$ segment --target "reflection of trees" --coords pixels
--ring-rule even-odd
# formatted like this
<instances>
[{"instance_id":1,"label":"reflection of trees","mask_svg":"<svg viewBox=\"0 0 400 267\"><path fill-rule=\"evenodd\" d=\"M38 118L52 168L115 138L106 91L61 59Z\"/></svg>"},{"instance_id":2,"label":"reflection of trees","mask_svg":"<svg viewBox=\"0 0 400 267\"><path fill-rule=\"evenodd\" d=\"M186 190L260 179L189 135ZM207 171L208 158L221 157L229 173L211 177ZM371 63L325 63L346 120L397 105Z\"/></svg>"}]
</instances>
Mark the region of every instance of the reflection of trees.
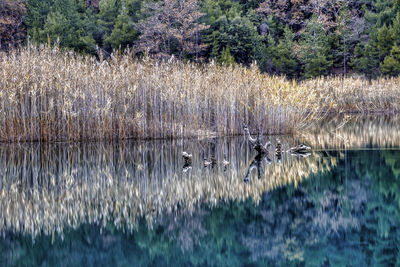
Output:
<instances>
[{"instance_id":1,"label":"reflection of trees","mask_svg":"<svg viewBox=\"0 0 400 267\"><path fill-rule=\"evenodd\" d=\"M318 175L313 179L305 180L294 192L289 186L283 189L271 192L266 199L260 203L260 216L256 220L252 221L243 233L241 240L249 249L254 260L269 259L273 262L305 262L311 265L337 265L342 266L347 265L351 262L359 266L374 265L395 265L399 255L400 235L399 193L397 189L400 182L395 179L395 173L391 167L393 163L386 165L385 152L350 152L348 156L348 166L344 164L345 159L340 159L338 166L328 174ZM400 152L391 151L390 158L400 157ZM346 169L351 175L346 176Z\"/></svg>"},{"instance_id":2,"label":"reflection of trees","mask_svg":"<svg viewBox=\"0 0 400 267\"><path fill-rule=\"evenodd\" d=\"M226 199L211 205L206 202L189 211L180 209L163 212L164 216L156 216L150 228L141 218L130 234L124 234L113 220L102 227L84 224L75 230L65 230L63 243L57 235L52 246L50 237L39 235L32 246L30 237L5 238L0 243L0 253L5 253L12 244L15 252L14 256L1 254L0 259L7 259L7 262L22 262L33 260L33 265L39 265L44 260L69 259L71 263L80 264L87 257L93 262L102 262L113 265L135 263L146 265L211 265L220 266L259 265L280 265L337 266L356 265L360 266L389 265L397 264L400 239L400 224L398 179L392 168L393 162L399 158L400 151L348 151L346 155L341 152L332 152L324 157L338 159L338 164L329 172L312 174L310 178L296 184L295 180L268 192L262 194L257 206L250 198L243 201ZM247 189L255 183L268 179L264 176L260 180L252 179L248 185L244 185L242 179L236 178ZM30 244L35 250L34 256L26 254L26 247ZM311 164L306 158L292 163L301 162ZM272 163L265 171L274 168ZM48 250L47 255L42 254L44 250ZM287 166L285 160L282 165ZM72 255L71 259L65 255Z\"/></svg>"}]
</instances>

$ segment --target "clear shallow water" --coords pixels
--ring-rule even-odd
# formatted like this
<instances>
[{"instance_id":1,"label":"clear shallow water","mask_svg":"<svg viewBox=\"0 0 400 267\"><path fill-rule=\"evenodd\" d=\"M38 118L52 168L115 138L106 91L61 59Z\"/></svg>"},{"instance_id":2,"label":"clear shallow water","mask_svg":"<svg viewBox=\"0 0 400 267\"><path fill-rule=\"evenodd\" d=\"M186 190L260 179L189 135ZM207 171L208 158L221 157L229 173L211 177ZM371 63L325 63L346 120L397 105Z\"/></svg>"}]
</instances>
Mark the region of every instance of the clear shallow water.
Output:
<instances>
[{"instance_id":1,"label":"clear shallow water","mask_svg":"<svg viewBox=\"0 0 400 267\"><path fill-rule=\"evenodd\" d=\"M241 137L228 139L140 142L131 142L115 144L55 144L46 146L0 144L0 266L28 265L59 266L169 265L260 266L276 265L337 266L400 265L399 245L400 237L400 143L398 118L351 118L345 126L335 119L302 132L295 137L280 137L285 149L302 141L314 147L312 154L304 158L284 154L280 160L272 153L260 161L255 160L255 154ZM195 154L191 168L185 168L180 154L184 150ZM203 166L203 158L215 157L219 163L213 168ZM226 168L220 163L225 157L230 163Z\"/></svg>"}]
</instances>

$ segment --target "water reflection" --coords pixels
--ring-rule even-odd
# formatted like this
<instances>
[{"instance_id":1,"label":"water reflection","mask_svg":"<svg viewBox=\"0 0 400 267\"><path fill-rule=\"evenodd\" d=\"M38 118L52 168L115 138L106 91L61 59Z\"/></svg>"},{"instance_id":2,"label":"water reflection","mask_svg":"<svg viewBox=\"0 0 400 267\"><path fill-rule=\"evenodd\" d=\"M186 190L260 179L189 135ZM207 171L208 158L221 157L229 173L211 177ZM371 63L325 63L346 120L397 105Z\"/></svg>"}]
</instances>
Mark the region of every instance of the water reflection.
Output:
<instances>
[{"instance_id":1,"label":"water reflection","mask_svg":"<svg viewBox=\"0 0 400 267\"><path fill-rule=\"evenodd\" d=\"M400 115L395 115L372 116L355 115L353 116L345 115L329 119L318 124L314 125L303 131L299 135L311 145L315 148L328 149L341 149L345 147L350 149L363 148L372 148L376 147L385 148L393 148L400 147L400 133L399 129L400 121Z\"/></svg>"},{"instance_id":2,"label":"water reflection","mask_svg":"<svg viewBox=\"0 0 400 267\"><path fill-rule=\"evenodd\" d=\"M283 152L300 141L312 146L314 151L306 157L282 153L280 160L273 150L266 156L257 156L243 138L223 139L118 143L54 144L48 146L0 144L0 231L3 237L0 241L0 265L53 265L61 262L65 265L215 265L219 266L268 265L282 265L343 266L394 265L399 262L400 236L400 149L365 150L359 148L398 147L397 124L390 121L371 119L349 118L352 126L324 123L319 132L315 130L296 139L291 137L280 137ZM192 164L187 167L181 155L184 150L193 154ZM204 159L215 158L216 165L204 167ZM229 161L229 165L223 164L223 160Z\"/></svg>"},{"instance_id":3,"label":"water reflection","mask_svg":"<svg viewBox=\"0 0 400 267\"><path fill-rule=\"evenodd\" d=\"M181 210L192 211L199 203L215 204L219 201L242 200L251 197L255 202L259 201L262 193L289 183L297 184L312 173L328 171L336 160L318 153L306 159L285 155L280 162L272 156L255 157L250 164L250 160L254 156L242 138L227 140L219 139L195 142L174 142L166 141L137 143L133 142L114 144L91 143L87 144L19 145L10 145L4 144L0 146L0 230L3 234L7 231L35 236L42 232L49 235L55 232L61 234L65 227L77 227L83 223L96 223L104 225L111 220L118 228L130 231L136 227L139 218L145 217L150 225L164 212L171 213ZM193 152L193 162L190 169L184 163L181 154L183 148ZM214 166L204 167L202 159L211 156L217 160ZM250 179L254 166L257 170L256 179ZM227 159L231 164L224 166L221 162ZM294 142L289 137L286 142Z\"/></svg>"}]
</instances>

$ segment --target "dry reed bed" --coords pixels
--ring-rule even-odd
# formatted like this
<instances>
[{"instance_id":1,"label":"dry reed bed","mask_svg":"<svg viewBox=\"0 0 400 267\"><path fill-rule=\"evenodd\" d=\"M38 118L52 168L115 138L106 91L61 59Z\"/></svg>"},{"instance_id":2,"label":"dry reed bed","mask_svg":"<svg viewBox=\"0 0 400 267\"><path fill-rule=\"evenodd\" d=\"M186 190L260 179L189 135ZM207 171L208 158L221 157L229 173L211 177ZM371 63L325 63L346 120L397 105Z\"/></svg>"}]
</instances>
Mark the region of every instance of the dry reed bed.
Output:
<instances>
[{"instance_id":1,"label":"dry reed bed","mask_svg":"<svg viewBox=\"0 0 400 267\"><path fill-rule=\"evenodd\" d=\"M381 78L370 81L361 77L350 77L346 78L336 77L321 77L316 79L304 81L300 85L312 91L316 90L316 95L325 97L328 95L329 102L322 102L322 109L336 113L348 112L353 113L396 113L400 111L400 77L392 78Z\"/></svg>"},{"instance_id":2,"label":"dry reed bed","mask_svg":"<svg viewBox=\"0 0 400 267\"><path fill-rule=\"evenodd\" d=\"M250 68L221 66L212 63L199 66L191 63L184 63L173 60L160 63L147 58L142 61L135 60L129 53L113 57L108 60L98 60L94 57L77 55L72 52L64 52L55 47L40 46L26 48L8 53L0 52L0 142L31 141L102 140L112 140L134 138L172 138L219 135L234 135L242 133L242 123L248 123L251 129L258 129L267 134L290 133L318 120L326 112L395 112L400 110L400 78L381 79L370 82L360 78L320 78L300 83L266 75L260 73L255 65Z\"/></svg>"},{"instance_id":3,"label":"dry reed bed","mask_svg":"<svg viewBox=\"0 0 400 267\"><path fill-rule=\"evenodd\" d=\"M56 47L43 47L37 48L33 47L7 53L0 53L0 141L52 141L75 140L102 140L136 138L169 138L216 135L233 135L242 133L242 123L248 123L251 129L259 129L266 133L288 133L305 125L318 109L322 96L317 97L316 91L305 88L279 77L273 77L261 74L255 66L249 68L220 66L212 63L203 66L171 60L168 62L158 63L148 58L138 62L129 54L114 57L109 60L97 60L93 57L77 55L71 52L62 52Z\"/></svg>"},{"instance_id":4,"label":"dry reed bed","mask_svg":"<svg viewBox=\"0 0 400 267\"><path fill-rule=\"evenodd\" d=\"M27 234L34 237L41 233L48 235L55 232L62 234L65 228L75 228L84 223L97 223L103 226L109 222L127 231L132 231L137 225L138 220L144 217L150 225L165 213L190 212L200 204L213 205L221 201L241 200L252 198L256 203L260 200L262 193L287 184L297 184L313 173L329 171L336 163L336 158L325 157L318 154L305 158L284 157L283 162L266 166L262 177L259 181L254 172L248 185L242 181L248 166L231 159L237 168L232 168L225 172L216 172L200 166L194 166L193 170L202 170L200 175L187 176L178 172L171 172L168 177L160 179L139 177L134 173L139 171L112 164L111 160L104 158L98 160L107 164L93 164L93 160L83 161L77 166L73 164L61 163L75 161L77 153L70 154L63 152L56 156L51 157L44 163L41 156L34 153L31 157L14 155L15 156L1 159L6 160L9 174L0 176L2 187L0 191L0 233L11 232ZM21 151L21 155L27 155Z\"/></svg>"}]
</instances>

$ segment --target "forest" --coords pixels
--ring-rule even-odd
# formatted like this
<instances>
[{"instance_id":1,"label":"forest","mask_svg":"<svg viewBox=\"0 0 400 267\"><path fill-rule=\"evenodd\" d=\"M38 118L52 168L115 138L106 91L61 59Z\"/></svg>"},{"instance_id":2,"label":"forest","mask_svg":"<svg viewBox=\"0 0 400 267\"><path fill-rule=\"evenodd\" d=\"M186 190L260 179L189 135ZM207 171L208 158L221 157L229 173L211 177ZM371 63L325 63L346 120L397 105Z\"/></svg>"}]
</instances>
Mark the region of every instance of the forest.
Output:
<instances>
[{"instance_id":1,"label":"forest","mask_svg":"<svg viewBox=\"0 0 400 267\"><path fill-rule=\"evenodd\" d=\"M305 79L328 75L353 75L371 79L380 76L396 76L400 74L400 0L165 0L161 1L141 0L0 0L0 48L5 51L31 43L58 44L61 48L72 49L80 54L89 54L97 56L112 57L117 53L127 50L136 57L150 55L157 59L168 59L172 56L183 61L202 62L216 62L220 64L249 66L256 62L261 72L276 75L283 75L290 79Z\"/></svg>"}]
</instances>

